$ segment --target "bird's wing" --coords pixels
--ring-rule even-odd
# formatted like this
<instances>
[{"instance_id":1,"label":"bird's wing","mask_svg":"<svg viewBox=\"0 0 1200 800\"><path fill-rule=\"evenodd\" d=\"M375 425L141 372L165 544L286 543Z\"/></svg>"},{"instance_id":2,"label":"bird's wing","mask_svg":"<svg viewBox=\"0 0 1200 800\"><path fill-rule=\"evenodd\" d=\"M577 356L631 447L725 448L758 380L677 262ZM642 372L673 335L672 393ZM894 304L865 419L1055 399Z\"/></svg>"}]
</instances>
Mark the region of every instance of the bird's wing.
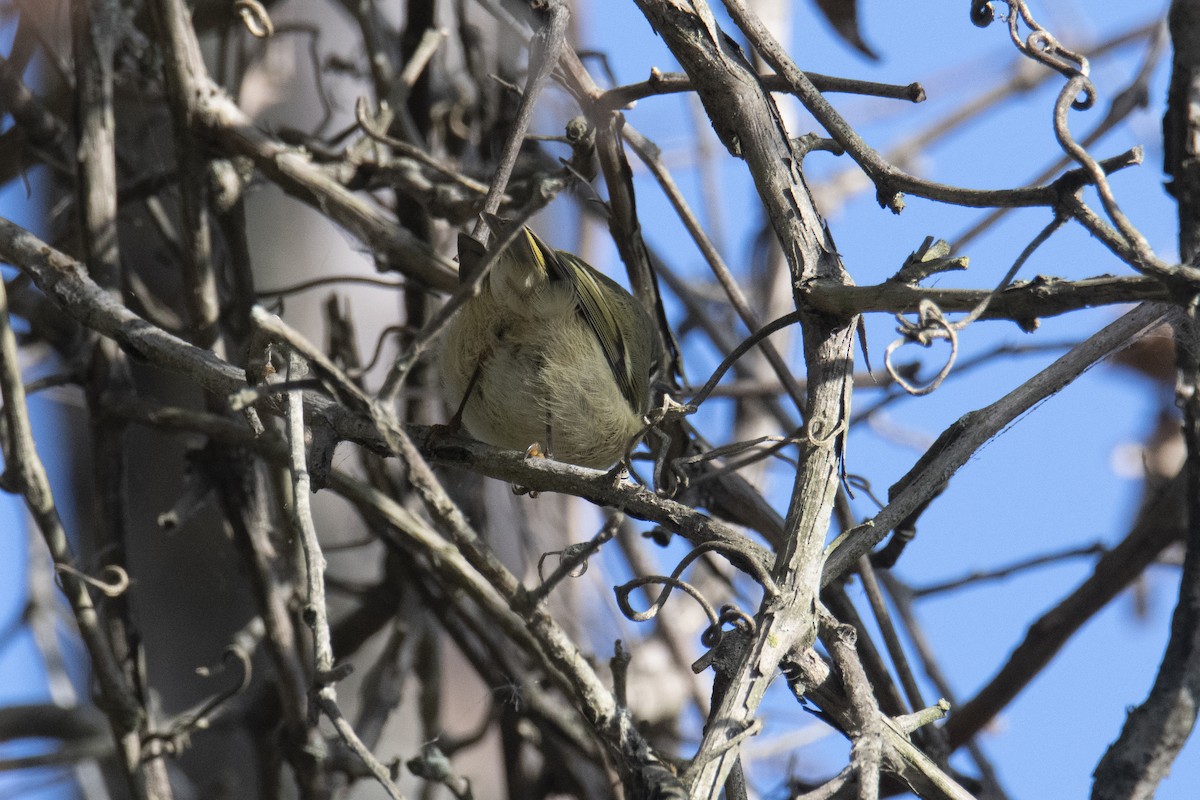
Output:
<instances>
[{"instance_id":1,"label":"bird's wing","mask_svg":"<svg viewBox=\"0 0 1200 800\"><path fill-rule=\"evenodd\" d=\"M641 408L643 401L627 344L616 317L613 303L622 301L625 290L576 256L565 251L556 251L551 262L558 262L551 270L569 274L568 279L574 287L580 313L595 334L608 364L626 401L635 412Z\"/></svg>"}]
</instances>

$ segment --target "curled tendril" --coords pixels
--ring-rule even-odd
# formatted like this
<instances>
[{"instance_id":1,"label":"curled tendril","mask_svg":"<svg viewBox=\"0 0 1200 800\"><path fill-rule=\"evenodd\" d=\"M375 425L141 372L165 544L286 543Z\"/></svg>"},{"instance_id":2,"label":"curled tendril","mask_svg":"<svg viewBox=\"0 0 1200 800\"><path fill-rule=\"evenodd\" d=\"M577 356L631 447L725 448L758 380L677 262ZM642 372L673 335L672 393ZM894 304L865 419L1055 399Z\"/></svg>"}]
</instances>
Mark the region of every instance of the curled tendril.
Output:
<instances>
[{"instance_id":1,"label":"curled tendril","mask_svg":"<svg viewBox=\"0 0 1200 800\"><path fill-rule=\"evenodd\" d=\"M916 322L912 322L897 314L899 326L897 330L901 337L889 344L885 352L884 363L889 376L908 393L915 396L927 395L936 389L949 374L957 358L958 352L958 340L956 327L947 320L939 307L932 300L924 299L919 304L918 318ZM934 379L924 386L918 386L908 381L895 366L892 359L895 351L905 344L915 343L928 348L937 339L945 339L949 341L951 350L946 362Z\"/></svg>"},{"instance_id":2,"label":"curled tendril","mask_svg":"<svg viewBox=\"0 0 1200 800\"><path fill-rule=\"evenodd\" d=\"M251 35L260 39L265 39L274 35L274 26L264 6L257 0L238 0L234 3L234 7L239 13L245 26Z\"/></svg>"},{"instance_id":3,"label":"curled tendril","mask_svg":"<svg viewBox=\"0 0 1200 800\"><path fill-rule=\"evenodd\" d=\"M1082 167L1095 186L1103 207L1109 218L1132 250L1137 263L1133 262L1136 267L1143 270L1158 263L1153 251L1146 239L1129 220L1117 203L1103 166L1087 152L1086 148L1074 139L1069 130L1066 110L1069 100L1072 109L1079 104L1078 93L1089 90L1090 82L1085 76L1077 75L1063 89L1055 106L1054 131L1061 148Z\"/></svg>"},{"instance_id":4,"label":"curled tendril","mask_svg":"<svg viewBox=\"0 0 1200 800\"><path fill-rule=\"evenodd\" d=\"M543 582L547 581L543 571L544 563L550 556L558 556L560 564L568 565L567 576L573 578L581 577L587 572L589 564L589 557L594 547L592 542L583 542L570 545L561 550L554 550L543 553L538 562L537 568L539 579Z\"/></svg>"},{"instance_id":5,"label":"curled tendril","mask_svg":"<svg viewBox=\"0 0 1200 800\"><path fill-rule=\"evenodd\" d=\"M673 589L680 589L696 600L710 621L710 627L720 625L720 619L713 607L693 585L673 576L652 575L635 578L624 584L614 587L618 605L622 613L631 621L642 622L655 618L664 605ZM636 589L649 584L659 584L664 587L645 611L636 611L629 602L629 595Z\"/></svg>"},{"instance_id":6,"label":"curled tendril","mask_svg":"<svg viewBox=\"0 0 1200 800\"><path fill-rule=\"evenodd\" d=\"M841 420L827 431L823 430L826 426L823 420L815 418L810 420L803 428L804 438L807 442L815 447L825 447L834 443L839 435L845 430L846 422Z\"/></svg>"},{"instance_id":7,"label":"curled tendril","mask_svg":"<svg viewBox=\"0 0 1200 800\"><path fill-rule=\"evenodd\" d=\"M614 588L619 608L626 618L636 622L648 621L656 617L674 589L680 589L697 601L701 606L709 620L709 625L702 634L702 643L711 648L719 641L722 627L729 622L742 629L754 630L754 622L750 616L733 605L724 605L719 614L695 587L679 577L693 561L706 552L720 552L728 556L727 551L737 552L724 542L706 542L694 548L680 560L670 576L655 575L636 578ZM646 610L637 612L628 600L635 589L652 584L658 584L664 587ZM778 595L778 587L767 571L752 559L746 559L745 567L762 586L766 596L770 598Z\"/></svg>"},{"instance_id":8,"label":"curled tendril","mask_svg":"<svg viewBox=\"0 0 1200 800\"><path fill-rule=\"evenodd\" d=\"M732 604L723 605L718 613L713 607L693 585L677 577L657 575L640 577L614 588L620 610L628 619L638 622L649 621L658 615L673 589L680 589L696 600L710 622L701 634L701 643L710 650L716 647L721 641L726 625L731 625L752 635L757 628L752 616ZM630 595L636 589L649 584L659 584L664 587L645 611L636 611L629 602Z\"/></svg>"},{"instance_id":9,"label":"curled tendril","mask_svg":"<svg viewBox=\"0 0 1200 800\"><path fill-rule=\"evenodd\" d=\"M632 621L643 622L655 618L664 606L673 589L679 589L691 596L702 608L709 621L701 636L701 642L712 652L721 639L725 625L730 624L741 630L753 632L756 626L751 616L733 605L723 605L718 613L695 587L680 578L690 564L706 552L718 552L747 572L763 587L764 596L769 599L779 595L778 587L765 567L752 558L731 558L746 555L728 542L709 541L696 546L681 559L669 576L657 575L638 577L614 588L618 606L624 616ZM663 587L645 611L636 611L630 603L630 595L635 589L655 583ZM703 670L704 657L692 669Z\"/></svg>"},{"instance_id":10,"label":"curled tendril","mask_svg":"<svg viewBox=\"0 0 1200 800\"><path fill-rule=\"evenodd\" d=\"M1086 110L1094 106L1097 96L1097 90L1088 76L1080 71L1070 75L1070 79L1061 91L1060 95L1070 99L1070 105L1073 110L1081 111Z\"/></svg>"},{"instance_id":11,"label":"curled tendril","mask_svg":"<svg viewBox=\"0 0 1200 800\"><path fill-rule=\"evenodd\" d=\"M1010 38L1014 45L1023 55L1056 71L1068 78L1079 76L1087 78L1090 68L1087 59L1082 55L1064 46L1047 30L1036 21L1023 0L1004 0L1010 11L1006 16ZM982 0L973 0L970 17L975 24L984 27L996 19L993 4ZM1089 80L1083 83L1083 95L1074 98L1073 107L1077 110L1085 110L1093 106L1098 94ZM1022 22L1031 30L1023 40L1019 27Z\"/></svg>"},{"instance_id":12,"label":"curled tendril","mask_svg":"<svg viewBox=\"0 0 1200 800\"><path fill-rule=\"evenodd\" d=\"M1098 93L1089 76L1090 64L1083 55L1062 46L1049 32L1039 28L1028 36L1027 46L1023 51L1041 63L1056 70L1069 79L1068 84L1062 90L1063 95L1069 93L1072 99L1071 105L1074 110L1084 111L1094 106Z\"/></svg>"},{"instance_id":13,"label":"curled tendril","mask_svg":"<svg viewBox=\"0 0 1200 800\"><path fill-rule=\"evenodd\" d=\"M1056 40L1046 30L1035 30L1027 36L1026 43L1027 47L1034 51L1046 54L1054 54L1057 44Z\"/></svg>"},{"instance_id":14,"label":"curled tendril","mask_svg":"<svg viewBox=\"0 0 1200 800\"><path fill-rule=\"evenodd\" d=\"M590 557L617 534L624 519L623 513L618 511L611 515L600 532L586 542L569 545L562 550L544 553L538 561L537 569L541 584L529 593L529 599L536 604L542 602L557 585L566 578L578 578L587 572ZM559 555L559 565L548 577L543 574L544 562L552 555Z\"/></svg>"},{"instance_id":15,"label":"curled tendril","mask_svg":"<svg viewBox=\"0 0 1200 800\"><path fill-rule=\"evenodd\" d=\"M239 645L228 645L223 654L223 664L217 669L203 668L197 671L206 678L223 672L230 664L236 664L240 669L238 681L204 701L197 707L178 716L165 732L149 732L143 740L147 756L164 753L177 754L187 746L191 733L208 727L211 716L221 706L244 692L249 687L252 675L251 654Z\"/></svg>"},{"instance_id":16,"label":"curled tendril","mask_svg":"<svg viewBox=\"0 0 1200 800\"><path fill-rule=\"evenodd\" d=\"M124 593L130 587L130 579L128 573L121 567L117 565L107 565L102 569L108 581L106 581L93 577L67 564L55 564L55 570L61 574L68 574L103 593L106 597L115 598Z\"/></svg>"},{"instance_id":17,"label":"curled tendril","mask_svg":"<svg viewBox=\"0 0 1200 800\"><path fill-rule=\"evenodd\" d=\"M1083 77L1084 81L1081 92L1081 96L1076 96L1071 105L1074 110L1086 110L1092 107L1095 103L1097 95L1097 91L1090 79Z\"/></svg>"},{"instance_id":18,"label":"curled tendril","mask_svg":"<svg viewBox=\"0 0 1200 800\"><path fill-rule=\"evenodd\" d=\"M918 320L914 323L898 315L900 338L889 345L885 352L885 366L892 379L910 394L921 395L931 393L948 375L957 357L958 347L957 334L983 316L992 301L1009 286L1019 271L1036 250L1070 219L1065 213L1056 212L1055 216L1025 247L997 285L964 317L953 323L948 321L938 306L929 299L923 299L918 307ZM910 341L929 347L935 339L947 339L951 347L950 355L945 365L933 381L923 388L917 388L893 365L892 356L898 348ZM1070 139L1064 139L1062 145L1069 153L1074 145L1086 159L1087 153ZM1097 185L1103 199L1108 185L1097 181ZM1071 82L1087 79L1077 75Z\"/></svg>"},{"instance_id":19,"label":"curled tendril","mask_svg":"<svg viewBox=\"0 0 1200 800\"><path fill-rule=\"evenodd\" d=\"M770 574L756 561L751 558L744 558L745 553L725 542L716 540L703 543L695 547L682 558L672 573L673 578L679 577L689 564L706 552L713 552L721 554L732 563L748 571L752 576L763 588L767 597L775 597L778 593L778 588Z\"/></svg>"},{"instance_id":20,"label":"curled tendril","mask_svg":"<svg viewBox=\"0 0 1200 800\"><path fill-rule=\"evenodd\" d=\"M679 588L690 593L695 590L679 577L693 561L706 552L720 552L728 558L730 554L742 555L724 542L710 541L697 546L687 553L678 563L670 576L652 576L636 579L615 589L618 595L618 602L626 616L633 621L646 621L653 618L669 596L671 588ZM627 602L629 592L634 588L653 582L668 584L646 612L634 612ZM747 568L759 582L768 596L775 596L778 592L778 588L769 574L752 559L745 559ZM710 610L712 606L697 595L693 595ZM716 621L715 614L709 614L710 621Z\"/></svg>"},{"instance_id":21,"label":"curled tendril","mask_svg":"<svg viewBox=\"0 0 1200 800\"><path fill-rule=\"evenodd\" d=\"M724 626L730 624L749 635L753 635L756 631L757 627L753 618L743 610L731 604L721 606L717 621L709 625L701 635L701 643L710 648L716 647L720 642L724 632Z\"/></svg>"}]
</instances>

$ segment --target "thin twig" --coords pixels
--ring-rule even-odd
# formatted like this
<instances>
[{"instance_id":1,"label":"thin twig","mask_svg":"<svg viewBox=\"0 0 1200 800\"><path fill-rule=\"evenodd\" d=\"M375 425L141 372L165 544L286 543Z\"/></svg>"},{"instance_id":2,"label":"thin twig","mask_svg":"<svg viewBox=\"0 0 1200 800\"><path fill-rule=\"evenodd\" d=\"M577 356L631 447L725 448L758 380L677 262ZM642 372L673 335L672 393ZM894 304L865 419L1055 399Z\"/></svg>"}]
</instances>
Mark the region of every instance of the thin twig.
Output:
<instances>
[{"instance_id":1,"label":"thin twig","mask_svg":"<svg viewBox=\"0 0 1200 800\"><path fill-rule=\"evenodd\" d=\"M325 562L312 517L310 497L312 492L307 465L304 418L304 397L302 392L292 391L287 394L287 425L292 483L291 522L297 532L306 565L303 617L313 634L314 684L312 697L315 711L319 708L329 718L344 741L360 758L393 800L404 800L387 769L361 741L338 707L334 682L334 663L325 593ZM288 377L300 377L307 371L307 365L299 354L293 351L289 355Z\"/></svg>"},{"instance_id":2,"label":"thin twig","mask_svg":"<svg viewBox=\"0 0 1200 800\"><path fill-rule=\"evenodd\" d=\"M643 98L659 95L695 91L695 86L690 77L683 73L664 73L652 68L649 79L642 82L618 86L606 91L596 102L598 108L606 110L622 109ZM920 84L896 85L831 76L810 72L805 72L819 92L839 92L902 100L917 103L925 101L925 93ZM767 91L790 92L790 85L781 75L765 74L758 77Z\"/></svg>"},{"instance_id":3,"label":"thin twig","mask_svg":"<svg viewBox=\"0 0 1200 800\"><path fill-rule=\"evenodd\" d=\"M1100 541L1086 546L1069 548L1020 560L1010 564L992 569L974 571L960 577L936 583L910 588L912 597L918 599L933 595L957 590L969 586L991 581L997 581L1036 567L1058 563L1065 560L1083 557L1103 556L1110 549Z\"/></svg>"}]
</instances>

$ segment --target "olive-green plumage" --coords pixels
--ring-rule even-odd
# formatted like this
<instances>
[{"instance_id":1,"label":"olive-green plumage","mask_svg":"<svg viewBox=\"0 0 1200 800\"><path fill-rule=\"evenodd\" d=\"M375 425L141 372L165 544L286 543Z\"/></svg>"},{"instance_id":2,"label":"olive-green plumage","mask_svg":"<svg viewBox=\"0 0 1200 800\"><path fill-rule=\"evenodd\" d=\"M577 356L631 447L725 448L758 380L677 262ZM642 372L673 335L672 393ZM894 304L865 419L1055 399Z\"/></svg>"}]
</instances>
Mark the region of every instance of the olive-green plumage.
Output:
<instances>
[{"instance_id":1,"label":"olive-green plumage","mask_svg":"<svg viewBox=\"0 0 1200 800\"><path fill-rule=\"evenodd\" d=\"M535 443L555 458L582 466L604 468L621 459L641 428L650 402L650 374L658 365L658 341L651 322L641 305L625 289L569 252L553 250L526 227L514 242L501 254L476 295L459 310L448 326L442 360L445 390L451 404L461 404L462 421L469 434L492 445L524 451Z\"/></svg>"}]
</instances>

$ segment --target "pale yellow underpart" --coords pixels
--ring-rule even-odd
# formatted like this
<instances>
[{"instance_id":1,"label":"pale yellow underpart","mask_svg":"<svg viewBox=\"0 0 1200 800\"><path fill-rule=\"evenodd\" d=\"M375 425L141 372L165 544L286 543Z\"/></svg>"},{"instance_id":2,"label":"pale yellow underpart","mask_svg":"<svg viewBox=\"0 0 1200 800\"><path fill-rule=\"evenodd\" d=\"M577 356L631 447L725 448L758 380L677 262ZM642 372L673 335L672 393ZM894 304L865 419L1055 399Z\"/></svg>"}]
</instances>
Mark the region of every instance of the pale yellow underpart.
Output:
<instances>
[{"instance_id":1,"label":"pale yellow underpart","mask_svg":"<svg viewBox=\"0 0 1200 800\"><path fill-rule=\"evenodd\" d=\"M594 468L606 468L621 459L644 423L621 393L595 335L576 308L573 292L568 283L539 281L532 271L505 270L498 263L477 297L466 303L449 325L443 352L443 378L448 402L456 409L478 364L484 366L464 410L463 423L468 434L494 446L523 451L536 442L558 460Z\"/></svg>"}]
</instances>

